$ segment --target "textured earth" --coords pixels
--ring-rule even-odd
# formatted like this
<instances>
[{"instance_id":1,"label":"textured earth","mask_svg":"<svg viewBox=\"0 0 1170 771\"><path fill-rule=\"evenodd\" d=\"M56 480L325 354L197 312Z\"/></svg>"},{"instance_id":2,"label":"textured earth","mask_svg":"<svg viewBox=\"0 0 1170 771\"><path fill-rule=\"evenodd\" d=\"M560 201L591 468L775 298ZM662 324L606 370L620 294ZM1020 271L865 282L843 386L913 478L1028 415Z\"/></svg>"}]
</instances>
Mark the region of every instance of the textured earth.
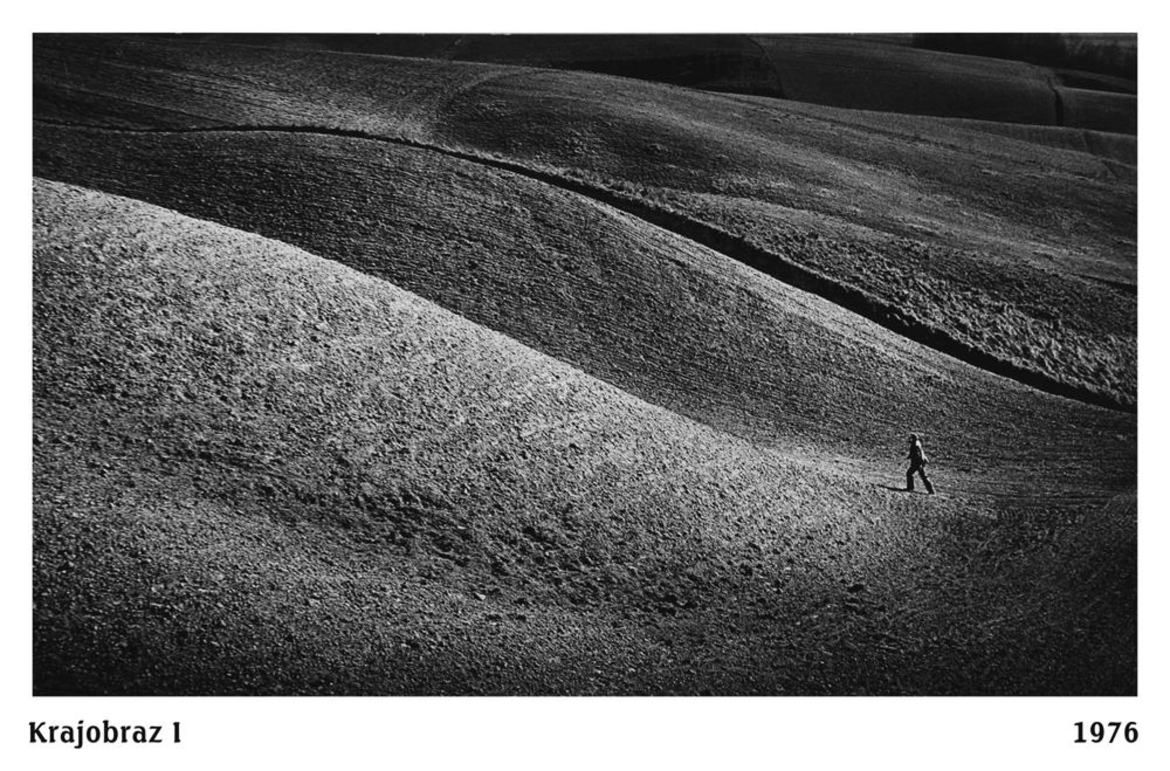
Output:
<instances>
[{"instance_id":1,"label":"textured earth","mask_svg":"<svg viewBox=\"0 0 1170 771\"><path fill-rule=\"evenodd\" d=\"M1122 132L861 110L822 98L699 90L596 73L185 38L37 36L34 51L34 681L36 693L1127 694L1136 690L1136 139ZM924 435L939 495L902 492L905 433ZM1045 67L998 65L1007 78ZM930 51L907 52L929 70Z\"/></svg>"}]
</instances>

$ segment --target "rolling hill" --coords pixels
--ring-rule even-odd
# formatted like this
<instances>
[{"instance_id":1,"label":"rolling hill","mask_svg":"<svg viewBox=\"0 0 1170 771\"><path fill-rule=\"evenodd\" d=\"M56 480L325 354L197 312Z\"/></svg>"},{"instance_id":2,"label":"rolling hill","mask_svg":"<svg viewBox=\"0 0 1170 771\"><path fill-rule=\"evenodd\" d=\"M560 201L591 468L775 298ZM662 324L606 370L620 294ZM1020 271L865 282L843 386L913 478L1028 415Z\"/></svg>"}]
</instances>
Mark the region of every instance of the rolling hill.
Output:
<instances>
[{"instance_id":1,"label":"rolling hill","mask_svg":"<svg viewBox=\"0 0 1170 771\"><path fill-rule=\"evenodd\" d=\"M1064 530L1048 520L1035 542L1020 544L1021 529L996 526L997 500L964 495L923 501L890 492L859 475L744 442L657 408L392 286L279 243L134 202L55 183L37 183L35 264L36 682L41 693L372 692L897 692L1092 691L1124 671L1127 641L1111 623L1126 605L1080 606L1082 591L1120 592L1131 575L1124 556L1133 509L1123 496L1107 507L1083 492L1061 515L1085 517L1085 528ZM1029 623L1003 623L1006 609L1032 612L1048 636L1033 640Z\"/></svg>"},{"instance_id":2,"label":"rolling hill","mask_svg":"<svg viewBox=\"0 0 1170 771\"><path fill-rule=\"evenodd\" d=\"M713 229L778 269L804 271L865 297L853 310L872 305L871 319L899 318L900 332L947 339L951 352L969 349L1063 393L1132 409L1136 392L1135 173L1110 157L1072 151L916 117L900 118L747 97L729 97L593 75L411 59L163 41L71 39L63 48L51 37L37 49L36 114L47 120L131 128L181 129L242 126L350 131L510 161L516 169L547 173Z\"/></svg>"},{"instance_id":3,"label":"rolling hill","mask_svg":"<svg viewBox=\"0 0 1170 771\"><path fill-rule=\"evenodd\" d=\"M234 34L177 37L203 43L228 43L294 50L349 53L514 65L614 75L705 90L756 95L858 109L1094 129L1136 134L1136 36L1079 34L995 35L669 35L557 35L464 35L442 34L401 35L325 34L293 35Z\"/></svg>"},{"instance_id":4,"label":"rolling hill","mask_svg":"<svg viewBox=\"0 0 1170 771\"><path fill-rule=\"evenodd\" d=\"M1131 139L1062 128L849 110L754 95L719 94L586 73L175 38L36 36L34 98L34 558L37 693L1130 693L1135 689L1136 181ZM925 434L940 496L899 493L906 430Z\"/></svg>"}]
</instances>

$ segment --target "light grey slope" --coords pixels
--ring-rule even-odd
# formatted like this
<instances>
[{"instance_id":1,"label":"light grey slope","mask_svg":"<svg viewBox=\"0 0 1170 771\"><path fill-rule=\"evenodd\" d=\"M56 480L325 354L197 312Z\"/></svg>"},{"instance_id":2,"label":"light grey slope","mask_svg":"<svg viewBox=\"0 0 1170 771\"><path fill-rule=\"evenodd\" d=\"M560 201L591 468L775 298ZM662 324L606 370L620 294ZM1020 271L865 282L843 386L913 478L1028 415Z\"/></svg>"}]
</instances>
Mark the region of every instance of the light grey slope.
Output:
<instances>
[{"instance_id":1,"label":"light grey slope","mask_svg":"<svg viewBox=\"0 0 1170 771\"><path fill-rule=\"evenodd\" d=\"M558 692L584 686L582 667L604 661L600 691L771 692L894 687L952 690L999 688L1014 678L1020 691L1125 689L1125 667L1082 678L1102 657L1104 634L1125 634L1124 607L1076 609L1077 587L1053 576L1077 564L1124 591L1127 574L1096 570L1127 550L1124 513L1092 523L1107 541L1070 532L1043 547L1014 544L1015 561L975 572L950 557L970 544L990 560L1007 532L964 518L992 512L975 500L914 501L779 453L760 450L650 405L391 286L288 247L127 200L39 181L34 215L35 635L38 692ZM901 656L941 629L975 629L1003 601L1035 607L1053 636L1027 659L1025 680L1010 662L986 675L989 657L931 687L932 666L966 660L972 651L929 645L904 662ZM525 637L566 664L521 675ZM862 660L848 653L897 622L895 653L874 648ZM827 607L849 582L866 587L861 615L849 604ZM661 659L663 639L679 639L683 629L705 631ZM828 665L806 666L826 648L845 654ZM945 581L921 583L913 574L928 564ZM694 664L715 656L717 670L700 674ZM632 682L622 679L632 663L646 668ZM1003 645L1028 630L997 631ZM733 595L743 603L733 619L725 612Z\"/></svg>"}]
</instances>

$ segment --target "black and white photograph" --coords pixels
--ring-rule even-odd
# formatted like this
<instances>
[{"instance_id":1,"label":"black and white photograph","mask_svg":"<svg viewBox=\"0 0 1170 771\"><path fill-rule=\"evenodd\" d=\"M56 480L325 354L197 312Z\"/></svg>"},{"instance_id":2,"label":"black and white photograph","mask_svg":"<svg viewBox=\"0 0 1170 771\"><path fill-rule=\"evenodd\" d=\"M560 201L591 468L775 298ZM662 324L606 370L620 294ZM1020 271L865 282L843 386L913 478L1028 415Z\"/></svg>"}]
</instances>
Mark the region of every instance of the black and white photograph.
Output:
<instances>
[{"instance_id":1,"label":"black and white photograph","mask_svg":"<svg viewBox=\"0 0 1170 771\"><path fill-rule=\"evenodd\" d=\"M1138 743L1137 718L1123 719L1138 693L1138 31L953 31L792 31L762 19L758 32L651 32L247 31L32 31L31 504L20 549L31 557L30 705L82 704L66 721L30 722L30 743L110 743L99 697L170 697L165 706L224 696L242 710L285 696L319 707L323 697L380 697L361 704L472 704L604 704L718 704L723 696L786 709L826 696L876 708L890 697L1131 697L1059 723L1060 745ZM180 721L154 706L164 741L180 748Z\"/></svg>"}]
</instances>

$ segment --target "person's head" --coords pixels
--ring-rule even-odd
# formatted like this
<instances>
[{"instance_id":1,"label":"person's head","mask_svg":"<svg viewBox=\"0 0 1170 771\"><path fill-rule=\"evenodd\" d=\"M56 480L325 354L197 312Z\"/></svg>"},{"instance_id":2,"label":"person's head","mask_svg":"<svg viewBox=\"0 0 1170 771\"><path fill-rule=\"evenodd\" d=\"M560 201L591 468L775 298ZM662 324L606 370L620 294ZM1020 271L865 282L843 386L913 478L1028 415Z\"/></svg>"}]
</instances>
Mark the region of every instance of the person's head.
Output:
<instances>
[{"instance_id":1,"label":"person's head","mask_svg":"<svg viewBox=\"0 0 1170 771\"><path fill-rule=\"evenodd\" d=\"M918 442L918 438L917 434L913 433L912 433L910 434L909 435L909 440L911 444L914 444Z\"/></svg>"}]
</instances>

